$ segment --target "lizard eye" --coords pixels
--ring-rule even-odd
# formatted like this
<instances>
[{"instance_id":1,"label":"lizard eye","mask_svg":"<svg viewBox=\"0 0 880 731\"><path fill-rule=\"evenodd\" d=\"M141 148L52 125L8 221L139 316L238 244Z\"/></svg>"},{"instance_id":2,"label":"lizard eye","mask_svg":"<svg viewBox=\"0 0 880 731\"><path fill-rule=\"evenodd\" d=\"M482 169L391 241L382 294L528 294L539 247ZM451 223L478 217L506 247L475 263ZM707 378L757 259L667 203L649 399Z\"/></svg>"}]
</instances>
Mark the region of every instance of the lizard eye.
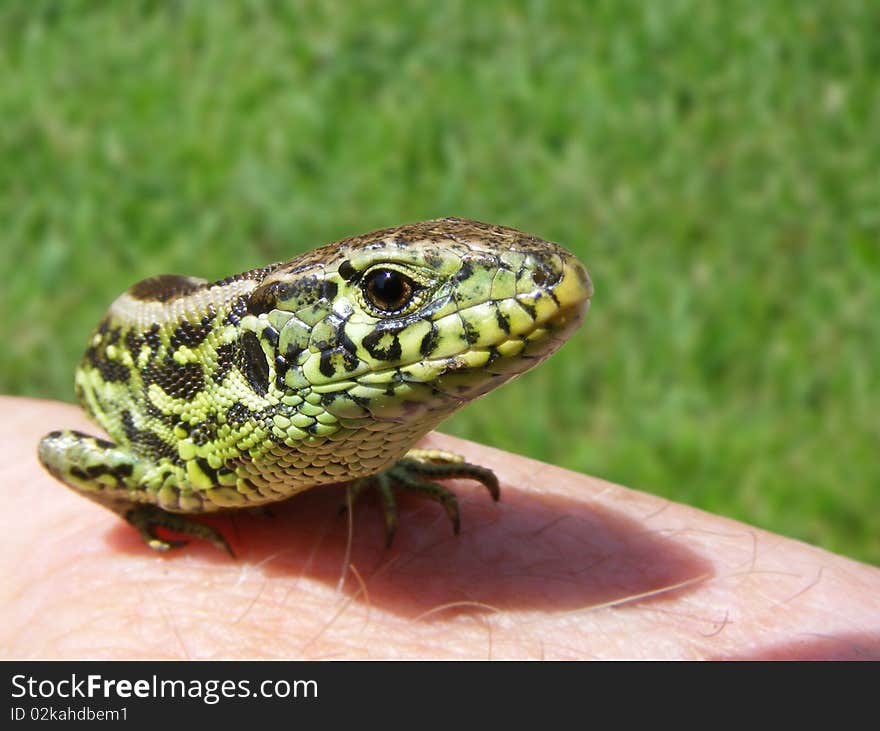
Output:
<instances>
[{"instance_id":1,"label":"lizard eye","mask_svg":"<svg viewBox=\"0 0 880 731\"><path fill-rule=\"evenodd\" d=\"M381 268L371 271L364 280L362 287L365 295L370 304L380 311L390 313L396 312L407 306L412 299L417 288L413 280L395 269L385 268Z\"/></svg>"}]
</instances>

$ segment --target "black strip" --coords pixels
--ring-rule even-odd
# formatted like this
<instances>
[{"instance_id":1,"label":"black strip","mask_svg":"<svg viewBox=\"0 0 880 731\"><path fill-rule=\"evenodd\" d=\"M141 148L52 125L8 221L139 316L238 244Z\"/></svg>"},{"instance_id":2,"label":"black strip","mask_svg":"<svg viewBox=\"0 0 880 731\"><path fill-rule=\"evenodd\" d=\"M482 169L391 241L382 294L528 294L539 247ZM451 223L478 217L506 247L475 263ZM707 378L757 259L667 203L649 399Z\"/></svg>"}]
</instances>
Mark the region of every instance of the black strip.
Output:
<instances>
[{"instance_id":1,"label":"black strip","mask_svg":"<svg viewBox=\"0 0 880 731\"><path fill-rule=\"evenodd\" d=\"M269 380L269 366L266 356L256 335L250 331L245 331L240 338L240 352L241 356L239 367L253 390L260 396L267 395Z\"/></svg>"}]
</instances>

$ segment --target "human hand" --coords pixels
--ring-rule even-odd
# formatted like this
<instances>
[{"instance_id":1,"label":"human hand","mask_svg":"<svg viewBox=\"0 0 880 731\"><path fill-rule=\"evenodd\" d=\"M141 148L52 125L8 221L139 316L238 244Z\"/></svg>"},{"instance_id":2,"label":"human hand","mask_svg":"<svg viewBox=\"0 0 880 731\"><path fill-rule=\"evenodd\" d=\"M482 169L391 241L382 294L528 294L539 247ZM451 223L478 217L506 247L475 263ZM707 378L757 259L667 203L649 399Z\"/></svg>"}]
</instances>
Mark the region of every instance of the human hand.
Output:
<instances>
[{"instance_id":1,"label":"human hand","mask_svg":"<svg viewBox=\"0 0 880 731\"><path fill-rule=\"evenodd\" d=\"M422 445L462 453L469 461L492 468L502 481L501 503L493 504L482 486L463 481L454 486L461 503L462 532L455 537L440 506L401 495L401 521L392 549L385 550L382 513L369 497L356 504L352 520L338 514L346 492L338 486L312 490L271 508L274 517L238 512L204 519L222 531L238 555L235 560L200 540L165 555L152 552L123 520L58 484L36 462L36 443L44 433L60 427L100 433L77 408L66 404L5 397L0 402L7 419L0 425L2 518L0 655L7 658L719 658L742 659L799 658L880 659L879 569L753 527L593 478L440 434L431 434Z\"/></svg>"}]
</instances>

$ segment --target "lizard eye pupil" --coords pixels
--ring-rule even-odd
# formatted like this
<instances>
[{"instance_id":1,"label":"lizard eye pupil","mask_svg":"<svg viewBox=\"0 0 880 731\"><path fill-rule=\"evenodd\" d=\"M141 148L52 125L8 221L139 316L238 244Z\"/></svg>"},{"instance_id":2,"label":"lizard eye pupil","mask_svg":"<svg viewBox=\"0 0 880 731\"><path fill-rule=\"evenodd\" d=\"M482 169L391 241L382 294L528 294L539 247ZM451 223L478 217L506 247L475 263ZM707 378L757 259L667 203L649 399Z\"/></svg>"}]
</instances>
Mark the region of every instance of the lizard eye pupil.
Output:
<instances>
[{"instance_id":1,"label":"lizard eye pupil","mask_svg":"<svg viewBox=\"0 0 880 731\"><path fill-rule=\"evenodd\" d=\"M379 310L386 312L394 312L406 306L412 299L414 292L414 282L400 272L393 269L377 269L368 275L364 284L364 292L370 303Z\"/></svg>"}]
</instances>

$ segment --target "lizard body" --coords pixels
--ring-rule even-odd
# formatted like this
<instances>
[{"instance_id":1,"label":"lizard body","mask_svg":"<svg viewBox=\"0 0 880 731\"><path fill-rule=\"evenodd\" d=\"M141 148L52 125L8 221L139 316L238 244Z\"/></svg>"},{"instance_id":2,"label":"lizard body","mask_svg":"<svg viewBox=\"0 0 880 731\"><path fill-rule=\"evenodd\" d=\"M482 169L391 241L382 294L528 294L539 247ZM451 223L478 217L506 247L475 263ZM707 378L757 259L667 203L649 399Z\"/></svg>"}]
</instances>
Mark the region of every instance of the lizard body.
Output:
<instances>
[{"instance_id":1,"label":"lizard body","mask_svg":"<svg viewBox=\"0 0 880 731\"><path fill-rule=\"evenodd\" d=\"M39 443L38 456L48 471L71 488L122 515L139 530L152 547L163 550L177 544L157 537L156 525L200 536L227 547L220 534L183 516L267 504L328 483L377 484L386 506L390 542L396 523L392 487L414 489L444 504L457 529L458 513L453 494L424 477L470 476L484 483L497 499L497 482L490 472L449 455L411 449L418 439L459 408L545 359L569 337L587 310L593 288L585 269L572 255L556 245L509 228L450 218L399 226L345 239L292 259L213 282L185 276L165 275L144 280L123 293L112 305L92 335L75 377L76 395L90 417L108 433L110 441L68 430L51 432Z\"/></svg>"}]
</instances>

